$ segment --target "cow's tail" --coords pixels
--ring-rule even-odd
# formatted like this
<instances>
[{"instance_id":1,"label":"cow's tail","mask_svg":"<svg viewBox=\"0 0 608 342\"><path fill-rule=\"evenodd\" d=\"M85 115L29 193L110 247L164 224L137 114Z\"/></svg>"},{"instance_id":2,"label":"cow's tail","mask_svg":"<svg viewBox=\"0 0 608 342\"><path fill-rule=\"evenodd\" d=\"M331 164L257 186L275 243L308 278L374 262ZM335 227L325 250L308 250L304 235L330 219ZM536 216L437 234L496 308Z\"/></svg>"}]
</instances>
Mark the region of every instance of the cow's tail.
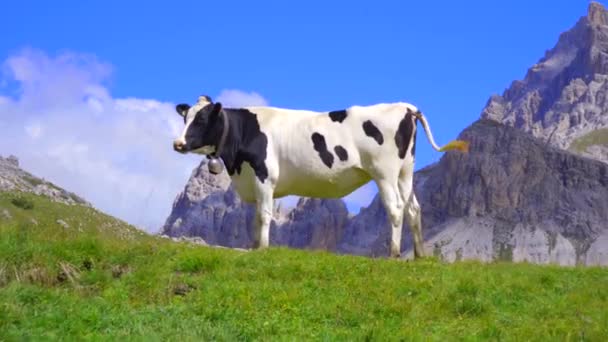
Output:
<instances>
[{"instance_id":1,"label":"cow's tail","mask_svg":"<svg viewBox=\"0 0 608 342\"><path fill-rule=\"evenodd\" d=\"M439 152L443 152L451 150L457 150L465 153L469 151L469 143L465 141L459 140L454 140L443 146L439 147L435 142L428 123L422 112L418 111L413 114L421 123L424 128L427 138L430 143L435 150Z\"/></svg>"}]
</instances>

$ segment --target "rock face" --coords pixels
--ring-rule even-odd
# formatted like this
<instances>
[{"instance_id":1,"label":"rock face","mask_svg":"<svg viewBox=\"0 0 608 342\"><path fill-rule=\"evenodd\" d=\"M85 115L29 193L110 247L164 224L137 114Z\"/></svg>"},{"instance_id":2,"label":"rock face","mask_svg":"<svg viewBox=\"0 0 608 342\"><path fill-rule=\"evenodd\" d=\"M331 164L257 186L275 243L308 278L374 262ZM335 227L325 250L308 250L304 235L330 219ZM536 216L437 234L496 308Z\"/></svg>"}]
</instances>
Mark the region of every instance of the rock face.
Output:
<instances>
[{"instance_id":1,"label":"rock face","mask_svg":"<svg viewBox=\"0 0 608 342\"><path fill-rule=\"evenodd\" d=\"M241 201L237 193L230 185L230 177L224 172L218 175L213 175L208 172L206 162L204 160L193 172L183 192L178 195L174 203L172 211L163 228L162 233L172 237L183 236L197 236L203 238L207 244L231 247L250 248L253 244L253 229L255 217L255 206ZM276 208L270 232L270 240L273 245L281 245L298 248L321 249L333 250L341 237L344 225L348 218L348 212L344 203L340 200L301 199L295 209L287 211Z\"/></svg>"},{"instance_id":2,"label":"rock face","mask_svg":"<svg viewBox=\"0 0 608 342\"><path fill-rule=\"evenodd\" d=\"M555 47L547 52L539 62L530 68L523 80L514 81L502 96L496 95L491 97L482 113L482 118L491 119L524 130L560 148L571 149L608 163L608 131L600 130L608 125L608 14L603 6L595 2L590 2L587 16L581 18L572 29L561 34Z\"/></svg>"},{"instance_id":3,"label":"rock face","mask_svg":"<svg viewBox=\"0 0 608 342\"><path fill-rule=\"evenodd\" d=\"M608 165L555 148L518 130L487 120L480 120L464 131L459 138L471 143L469 154L447 153L439 162L416 173L415 190L422 208L426 251L450 261L465 259L473 259L485 261L500 260L527 261L538 263L554 263L569 265L605 260L608 248L605 237L608 231ZM345 232L346 239L340 244L340 251L370 255L386 255L389 231L386 216L377 197L372 204L349 222ZM410 236L406 229L403 248L411 249Z\"/></svg>"},{"instance_id":4,"label":"rock face","mask_svg":"<svg viewBox=\"0 0 608 342\"><path fill-rule=\"evenodd\" d=\"M321 199L301 198L298 203L295 209L289 212L281 224L274 230L275 234L271 230L271 240L281 245L299 248L319 249L330 250L336 250L337 244L343 237L344 228L349 219L349 214L345 204L342 200L330 199Z\"/></svg>"},{"instance_id":5,"label":"rock face","mask_svg":"<svg viewBox=\"0 0 608 342\"><path fill-rule=\"evenodd\" d=\"M38 178L23 170L19 166L19 161L15 156L11 156L4 158L0 156L0 191L15 191L30 192L48 197L54 201L69 204L77 204L90 206L90 204L78 196L42 179Z\"/></svg>"},{"instance_id":6,"label":"rock face","mask_svg":"<svg viewBox=\"0 0 608 342\"><path fill-rule=\"evenodd\" d=\"M253 207L242 203L239 197L230 187L230 179L225 172L215 176L207 171L206 162L202 162L193 172L183 192L178 195L173 205L173 209L164 226L163 233L173 237L183 236L192 237L197 236L203 238L207 244L220 245L230 247L248 247L252 241L252 236L248 227L253 223L254 215Z\"/></svg>"}]
</instances>

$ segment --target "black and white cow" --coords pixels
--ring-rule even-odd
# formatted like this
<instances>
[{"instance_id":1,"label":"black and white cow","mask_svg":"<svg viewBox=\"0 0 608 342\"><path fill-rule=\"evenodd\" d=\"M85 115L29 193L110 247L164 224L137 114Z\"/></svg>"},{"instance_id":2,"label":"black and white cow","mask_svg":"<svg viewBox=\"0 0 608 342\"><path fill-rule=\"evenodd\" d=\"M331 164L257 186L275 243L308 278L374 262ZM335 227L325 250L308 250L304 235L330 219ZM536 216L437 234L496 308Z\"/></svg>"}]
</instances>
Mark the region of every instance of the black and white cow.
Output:
<instances>
[{"instance_id":1,"label":"black and white cow","mask_svg":"<svg viewBox=\"0 0 608 342\"><path fill-rule=\"evenodd\" d=\"M436 145L425 117L415 106L405 103L380 104L369 106L355 106L342 110L322 113L304 110L295 110L270 107L222 108L221 103L215 103L207 96L200 96L196 105L178 104L175 109L184 118L185 128L181 136L174 141L174 149L182 153L191 152L221 158L242 200L256 203L256 220L255 245L261 249L269 245L269 231L273 210L273 199L289 195L322 198L338 198L349 194L371 180L376 182L392 227L390 255L396 257L400 255L402 224L405 215L413 236L415 257L423 256L420 208L413 190L416 123L420 121L433 148L441 152L453 149L465 151L469 148L466 142L456 140L442 147Z\"/></svg>"}]
</instances>

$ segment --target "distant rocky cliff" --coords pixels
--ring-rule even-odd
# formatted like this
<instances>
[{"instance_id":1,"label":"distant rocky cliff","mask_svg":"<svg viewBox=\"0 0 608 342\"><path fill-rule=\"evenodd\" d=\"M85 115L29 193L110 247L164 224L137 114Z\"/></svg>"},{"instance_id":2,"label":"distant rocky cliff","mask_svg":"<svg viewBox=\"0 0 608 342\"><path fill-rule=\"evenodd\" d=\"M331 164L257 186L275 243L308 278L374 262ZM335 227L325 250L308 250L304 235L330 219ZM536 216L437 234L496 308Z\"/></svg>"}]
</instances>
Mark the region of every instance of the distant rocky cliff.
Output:
<instances>
[{"instance_id":1,"label":"distant rocky cliff","mask_svg":"<svg viewBox=\"0 0 608 342\"><path fill-rule=\"evenodd\" d=\"M459 138L471 142L471 153L465 154L447 153L439 162L416 173L415 190L423 211L423 230L425 237L427 252L451 261L463 259L528 261L538 263L555 263L567 265L594 263L608 264L608 164L582 157L553 147L520 131L489 120L480 120L464 131ZM384 211L377 196L372 205L350 221L345 232L346 239L339 246L341 251L371 255L385 255L388 227ZM408 234L403 247L409 249L411 244Z\"/></svg>"},{"instance_id":2,"label":"distant rocky cliff","mask_svg":"<svg viewBox=\"0 0 608 342\"><path fill-rule=\"evenodd\" d=\"M608 163L608 116L608 14L603 6L595 2L590 2L587 15L581 18L572 29L561 34L555 47L548 51L542 59L529 69L524 79L515 81L511 85L502 95L495 95L491 97L482 113L482 117L498 121L530 133L561 148L572 150Z\"/></svg>"},{"instance_id":3,"label":"distant rocky cliff","mask_svg":"<svg viewBox=\"0 0 608 342\"><path fill-rule=\"evenodd\" d=\"M248 228L253 224L254 216L253 207L242 203L239 197L230 187L230 178L225 172L216 176L209 173L205 162L203 162L193 172L183 192L178 195L174 203L172 211L163 228L163 234L171 236L200 236L209 244L231 247L249 247L252 242L252 232Z\"/></svg>"},{"instance_id":4,"label":"distant rocky cliff","mask_svg":"<svg viewBox=\"0 0 608 342\"><path fill-rule=\"evenodd\" d=\"M31 192L40 195L47 196L54 201L69 204L91 205L78 196L59 187L43 179L36 177L20 168L19 161L16 156L11 156L4 158L0 156L0 191L16 191Z\"/></svg>"}]
</instances>

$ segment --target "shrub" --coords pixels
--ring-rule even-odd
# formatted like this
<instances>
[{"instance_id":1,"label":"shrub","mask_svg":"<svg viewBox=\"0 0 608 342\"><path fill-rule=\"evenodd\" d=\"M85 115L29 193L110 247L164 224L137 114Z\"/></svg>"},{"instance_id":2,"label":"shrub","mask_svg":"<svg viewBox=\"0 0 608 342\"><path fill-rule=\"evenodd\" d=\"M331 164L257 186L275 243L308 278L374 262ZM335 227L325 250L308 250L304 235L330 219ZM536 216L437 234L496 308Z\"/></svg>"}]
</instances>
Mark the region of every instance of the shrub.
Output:
<instances>
[{"instance_id":1,"label":"shrub","mask_svg":"<svg viewBox=\"0 0 608 342\"><path fill-rule=\"evenodd\" d=\"M11 203L17 207L18 207L25 210L29 210L33 209L34 205L32 201L22 197L16 197L11 200Z\"/></svg>"}]
</instances>

